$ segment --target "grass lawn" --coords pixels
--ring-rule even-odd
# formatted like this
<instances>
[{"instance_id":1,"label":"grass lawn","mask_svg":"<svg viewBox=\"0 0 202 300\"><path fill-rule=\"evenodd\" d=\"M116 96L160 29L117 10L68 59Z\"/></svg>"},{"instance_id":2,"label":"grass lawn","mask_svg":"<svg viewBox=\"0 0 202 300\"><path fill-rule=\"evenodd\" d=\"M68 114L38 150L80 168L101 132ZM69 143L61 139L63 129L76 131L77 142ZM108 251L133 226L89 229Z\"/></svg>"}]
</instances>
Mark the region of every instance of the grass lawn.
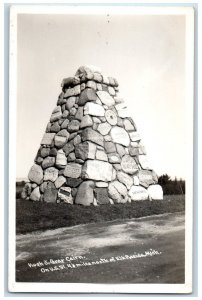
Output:
<instances>
[{"instance_id":1,"label":"grass lawn","mask_svg":"<svg viewBox=\"0 0 202 300\"><path fill-rule=\"evenodd\" d=\"M142 201L133 201L130 203L109 205L91 206L87 207L79 205L62 204L35 202L17 199L16 206L16 234L24 234L30 231L51 229L95 222L104 221L108 221L118 219L126 219L142 217L151 215L184 211L185 207L185 195L170 195L164 196L164 200Z\"/></svg>"}]
</instances>

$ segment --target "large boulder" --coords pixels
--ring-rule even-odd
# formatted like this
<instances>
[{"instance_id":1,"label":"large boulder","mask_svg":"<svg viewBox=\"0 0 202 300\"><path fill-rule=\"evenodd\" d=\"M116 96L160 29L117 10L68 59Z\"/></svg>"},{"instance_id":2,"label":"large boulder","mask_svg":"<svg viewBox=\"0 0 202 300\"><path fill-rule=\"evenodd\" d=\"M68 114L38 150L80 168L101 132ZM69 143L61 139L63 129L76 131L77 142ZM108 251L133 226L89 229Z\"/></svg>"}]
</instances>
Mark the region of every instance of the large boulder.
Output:
<instances>
[{"instance_id":1,"label":"large boulder","mask_svg":"<svg viewBox=\"0 0 202 300\"><path fill-rule=\"evenodd\" d=\"M96 145L93 143L87 141L83 143L81 143L75 146L75 154L76 158L84 160L89 159L95 159Z\"/></svg>"},{"instance_id":2,"label":"large boulder","mask_svg":"<svg viewBox=\"0 0 202 300\"><path fill-rule=\"evenodd\" d=\"M47 168L44 172L44 181L51 181L53 182L57 179L58 175L58 169L57 169L53 167L49 167L51 168Z\"/></svg>"},{"instance_id":3,"label":"large boulder","mask_svg":"<svg viewBox=\"0 0 202 300\"><path fill-rule=\"evenodd\" d=\"M147 200L149 199L149 195L147 190L143 187L139 186L135 186L133 185L130 190L129 193L128 193L131 198L131 200L136 201L143 200Z\"/></svg>"},{"instance_id":4,"label":"large boulder","mask_svg":"<svg viewBox=\"0 0 202 300\"><path fill-rule=\"evenodd\" d=\"M99 98L103 104L104 105L106 105L110 107L111 106L115 104L115 102L113 98L114 97L111 97L109 93L105 91L98 91L97 94Z\"/></svg>"},{"instance_id":5,"label":"large boulder","mask_svg":"<svg viewBox=\"0 0 202 300\"><path fill-rule=\"evenodd\" d=\"M120 144L124 146L129 146L130 142L130 139L128 134L125 129L121 127L116 126L112 128L110 133L112 138L113 142L116 143Z\"/></svg>"},{"instance_id":6,"label":"large boulder","mask_svg":"<svg viewBox=\"0 0 202 300\"><path fill-rule=\"evenodd\" d=\"M126 203L128 199L127 194L127 190L126 186L121 183L122 182L116 181L114 181L109 184L108 192L110 197L111 198L117 203Z\"/></svg>"},{"instance_id":7,"label":"large boulder","mask_svg":"<svg viewBox=\"0 0 202 300\"><path fill-rule=\"evenodd\" d=\"M108 190L107 188L95 188L94 193L95 191L95 197L98 205L99 204L107 204L109 203Z\"/></svg>"},{"instance_id":8,"label":"large boulder","mask_svg":"<svg viewBox=\"0 0 202 300\"><path fill-rule=\"evenodd\" d=\"M35 164L31 167L31 168L29 172L28 177L30 181L35 183L39 185L41 182L42 184L43 176L43 171L41 167L39 165Z\"/></svg>"},{"instance_id":9,"label":"large boulder","mask_svg":"<svg viewBox=\"0 0 202 300\"><path fill-rule=\"evenodd\" d=\"M82 141L90 141L103 147L104 145L104 139L102 135L96 131L91 128L86 128L86 129L82 131L81 138L82 136Z\"/></svg>"},{"instance_id":10,"label":"large boulder","mask_svg":"<svg viewBox=\"0 0 202 300\"><path fill-rule=\"evenodd\" d=\"M104 116L105 112L104 107L99 104L94 103L90 102L89 102L85 104L84 109L84 115L99 116Z\"/></svg>"},{"instance_id":11,"label":"large boulder","mask_svg":"<svg viewBox=\"0 0 202 300\"><path fill-rule=\"evenodd\" d=\"M138 169L138 166L134 159L129 155L124 155L122 158L121 163L121 167L124 172L128 174L133 174L137 173Z\"/></svg>"},{"instance_id":12,"label":"large boulder","mask_svg":"<svg viewBox=\"0 0 202 300\"><path fill-rule=\"evenodd\" d=\"M56 188L53 182L48 181L45 189L44 190L44 197L43 195L44 202L47 202L56 203L58 190Z\"/></svg>"},{"instance_id":13,"label":"large boulder","mask_svg":"<svg viewBox=\"0 0 202 300\"><path fill-rule=\"evenodd\" d=\"M52 144L55 134L56 133L45 133L42 139L41 144L41 145L45 145L50 146Z\"/></svg>"},{"instance_id":14,"label":"large boulder","mask_svg":"<svg viewBox=\"0 0 202 300\"><path fill-rule=\"evenodd\" d=\"M150 185L147 190L150 198L152 200L163 200L163 190L161 186L157 184L153 185Z\"/></svg>"},{"instance_id":15,"label":"large boulder","mask_svg":"<svg viewBox=\"0 0 202 300\"><path fill-rule=\"evenodd\" d=\"M80 164L74 163L68 163L65 168L64 172L64 176L72 178L79 178L81 174L81 170L82 166Z\"/></svg>"},{"instance_id":16,"label":"large boulder","mask_svg":"<svg viewBox=\"0 0 202 300\"><path fill-rule=\"evenodd\" d=\"M87 102L92 101L96 101L97 97L96 93L95 93L94 89L88 88L84 90L83 90L80 95L79 98L78 103L79 105L83 105Z\"/></svg>"},{"instance_id":17,"label":"large boulder","mask_svg":"<svg viewBox=\"0 0 202 300\"><path fill-rule=\"evenodd\" d=\"M90 179L99 181L103 181L108 182L112 180L113 173L113 169L112 165L107 162L99 160L87 160L84 165L82 171L82 175L80 176L84 179Z\"/></svg>"},{"instance_id":18,"label":"large boulder","mask_svg":"<svg viewBox=\"0 0 202 300\"><path fill-rule=\"evenodd\" d=\"M117 172L117 177L120 182L124 184L127 188L128 189L130 189L133 184L133 178L127 174L121 171Z\"/></svg>"}]
</instances>

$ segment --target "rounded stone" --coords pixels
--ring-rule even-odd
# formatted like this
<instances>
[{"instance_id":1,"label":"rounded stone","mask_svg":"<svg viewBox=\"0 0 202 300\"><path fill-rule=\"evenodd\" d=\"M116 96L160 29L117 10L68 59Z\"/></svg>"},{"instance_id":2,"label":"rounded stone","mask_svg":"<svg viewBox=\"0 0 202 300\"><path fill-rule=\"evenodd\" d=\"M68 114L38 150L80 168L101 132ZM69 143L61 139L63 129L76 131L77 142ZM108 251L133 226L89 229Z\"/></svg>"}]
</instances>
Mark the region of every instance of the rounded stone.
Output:
<instances>
[{"instance_id":1,"label":"rounded stone","mask_svg":"<svg viewBox=\"0 0 202 300\"><path fill-rule=\"evenodd\" d=\"M77 120L72 120L68 125L68 131L71 133L79 130L79 128L80 122Z\"/></svg>"},{"instance_id":2,"label":"rounded stone","mask_svg":"<svg viewBox=\"0 0 202 300\"><path fill-rule=\"evenodd\" d=\"M139 179L137 175L134 175L133 178L133 185L139 185L140 183Z\"/></svg>"},{"instance_id":3,"label":"rounded stone","mask_svg":"<svg viewBox=\"0 0 202 300\"><path fill-rule=\"evenodd\" d=\"M42 148L40 153L41 157L45 158L46 157L48 156L50 152L50 148Z\"/></svg>"},{"instance_id":4,"label":"rounded stone","mask_svg":"<svg viewBox=\"0 0 202 300\"><path fill-rule=\"evenodd\" d=\"M85 83L82 83L80 86L82 92L84 90L86 86Z\"/></svg>"},{"instance_id":5,"label":"rounded stone","mask_svg":"<svg viewBox=\"0 0 202 300\"><path fill-rule=\"evenodd\" d=\"M40 196L40 194L39 187L38 187L34 188L34 189L31 194L30 197L31 200L35 201L39 201L40 199L41 194Z\"/></svg>"},{"instance_id":6,"label":"rounded stone","mask_svg":"<svg viewBox=\"0 0 202 300\"><path fill-rule=\"evenodd\" d=\"M45 158L42 163L42 168L45 169L49 167L50 167L54 166L55 162L55 157L51 157L49 156Z\"/></svg>"},{"instance_id":7,"label":"rounded stone","mask_svg":"<svg viewBox=\"0 0 202 300\"><path fill-rule=\"evenodd\" d=\"M113 98L112 98L108 92L104 91L97 91L97 94L99 98L104 105L111 106L115 104L115 102Z\"/></svg>"},{"instance_id":8,"label":"rounded stone","mask_svg":"<svg viewBox=\"0 0 202 300\"><path fill-rule=\"evenodd\" d=\"M97 86L95 82L91 80L89 81L87 81L86 86L88 88L90 88L96 90Z\"/></svg>"},{"instance_id":9,"label":"rounded stone","mask_svg":"<svg viewBox=\"0 0 202 300\"><path fill-rule=\"evenodd\" d=\"M114 167L116 171L120 171L121 169L121 165L119 164L113 164L113 168Z\"/></svg>"},{"instance_id":10,"label":"rounded stone","mask_svg":"<svg viewBox=\"0 0 202 300\"><path fill-rule=\"evenodd\" d=\"M68 110L64 110L62 116L64 118L65 118L69 115L69 111Z\"/></svg>"},{"instance_id":11,"label":"rounded stone","mask_svg":"<svg viewBox=\"0 0 202 300\"><path fill-rule=\"evenodd\" d=\"M74 199L77 193L77 188L73 188L71 189L72 197L74 197Z\"/></svg>"},{"instance_id":12,"label":"rounded stone","mask_svg":"<svg viewBox=\"0 0 202 300\"><path fill-rule=\"evenodd\" d=\"M120 144L124 146L129 146L130 142L130 139L128 133L125 131L126 130L120 127L116 126L112 128L110 133L112 138L113 142L116 143Z\"/></svg>"},{"instance_id":13,"label":"rounded stone","mask_svg":"<svg viewBox=\"0 0 202 300\"><path fill-rule=\"evenodd\" d=\"M80 124L80 128L84 128L88 127L93 126L93 122L91 117L89 115L85 115L82 119Z\"/></svg>"},{"instance_id":14,"label":"rounded stone","mask_svg":"<svg viewBox=\"0 0 202 300\"><path fill-rule=\"evenodd\" d=\"M98 91L102 91L102 85L99 83L97 83L97 89Z\"/></svg>"},{"instance_id":15,"label":"rounded stone","mask_svg":"<svg viewBox=\"0 0 202 300\"><path fill-rule=\"evenodd\" d=\"M70 115L73 116L76 114L77 110L75 107L72 107L70 110Z\"/></svg>"},{"instance_id":16,"label":"rounded stone","mask_svg":"<svg viewBox=\"0 0 202 300\"><path fill-rule=\"evenodd\" d=\"M116 93L113 87L109 86L108 89L108 91L111 96L115 96L116 94Z\"/></svg>"},{"instance_id":17,"label":"rounded stone","mask_svg":"<svg viewBox=\"0 0 202 300\"><path fill-rule=\"evenodd\" d=\"M93 190L94 186L94 182L92 181L83 181L78 188L77 195L76 193L75 203L77 204L81 204L85 206L89 206L92 202L93 203L94 198L94 194Z\"/></svg>"},{"instance_id":18,"label":"rounded stone","mask_svg":"<svg viewBox=\"0 0 202 300\"><path fill-rule=\"evenodd\" d=\"M130 155L133 156L138 156L139 154L139 149L140 148L136 147L129 146L128 150Z\"/></svg>"},{"instance_id":19,"label":"rounded stone","mask_svg":"<svg viewBox=\"0 0 202 300\"><path fill-rule=\"evenodd\" d=\"M53 122L58 120L62 117L62 113L61 108L62 107L58 106L53 110L51 117L50 118L50 122Z\"/></svg>"},{"instance_id":20,"label":"rounded stone","mask_svg":"<svg viewBox=\"0 0 202 300\"><path fill-rule=\"evenodd\" d=\"M56 148L51 148L50 151L49 155L52 156L56 156L57 155L57 151Z\"/></svg>"},{"instance_id":21,"label":"rounded stone","mask_svg":"<svg viewBox=\"0 0 202 300\"><path fill-rule=\"evenodd\" d=\"M118 144L116 144L116 148L119 155L121 157L126 154L126 150L125 149L122 145Z\"/></svg>"},{"instance_id":22,"label":"rounded stone","mask_svg":"<svg viewBox=\"0 0 202 300\"><path fill-rule=\"evenodd\" d=\"M76 99L76 97L71 97L67 99L66 106L67 110L69 110L74 106Z\"/></svg>"},{"instance_id":23,"label":"rounded stone","mask_svg":"<svg viewBox=\"0 0 202 300\"><path fill-rule=\"evenodd\" d=\"M79 106L75 115L75 119L79 120L80 122L83 118L83 107Z\"/></svg>"},{"instance_id":24,"label":"rounded stone","mask_svg":"<svg viewBox=\"0 0 202 300\"><path fill-rule=\"evenodd\" d=\"M67 178L66 181L66 185L72 187L72 188L76 188L77 187L81 184L82 180L81 178Z\"/></svg>"},{"instance_id":25,"label":"rounded stone","mask_svg":"<svg viewBox=\"0 0 202 300\"><path fill-rule=\"evenodd\" d=\"M74 147L72 142L69 142L68 144L67 142L63 148L63 150L66 156L68 156L70 152L71 153L74 149Z\"/></svg>"},{"instance_id":26,"label":"rounded stone","mask_svg":"<svg viewBox=\"0 0 202 300\"><path fill-rule=\"evenodd\" d=\"M50 127L51 129L52 123L50 122L47 124L46 131L48 134L50 131Z\"/></svg>"},{"instance_id":27,"label":"rounded stone","mask_svg":"<svg viewBox=\"0 0 202 300\"><path fill-rule=\"evenodd\" d=\"M57 133L57 136L62 136L67 138L68 139L69 138L69 134L67 130L65 129L63 129Z\"/></svg>"},{"instance_id":28,"label":"rounded stone","mask_svg":"<svg viewBox=\"0 0 202 300\"><path fill-rule=\"evenodd\" d=\"M58 192L54 184L52 184L54 183L49 181L47 184L46 188L44 190L44 198L43 196L44 202L47 202L56 203L57 198L57 194Z\"/></svg>"},{"instance_id":29,"label":"rounded stone","mask_svg":"<svg viewBox=\"0 0 202 300\"><path fill-rule=\"evenodd\" d=\"M60 168L64 168L65 167L67 163L67 159L63 150L61 149L57 151L56 160L56 166Z\"/></svg>"},{"instance_id":30,"label":"rounded stone","mask_svg":"<svg viewBox=\"0 0 202 300\"><path fill-rule=\"evenodd\" d=\"M73 153L72 151L68 156L67 160L69 161L67 162L74 162L76 158L75 155L74 151Z\"/></svg>"},{"instance_id":31,"label":"rounded stone","mask_svg":"<svg viewBox=\"0 0 202 300\"><path fill-rule=\"evenodd\" d=\"M74 139L77 135L79 133L75 132L72 132L74 133L71 133L69 137L69 141L70 141ZM72 142L73 142L74 141L72 141Z\"/></svg>"},{"instance_id":32,"label":"rounded stone","mask_svg":"<svg viewBox=\"0 0 202 300\"><path fill-rule=\"evenodd\" d=\"M127 119L124 119L123 122L124 128L128 131L134 131L135 129L131 122Z\"/></svg>"},{"instance_id":33,"label":"rounded stone","mask_svg":"<svg viewBox=\"0 0 202 300\"><path fill-rule=\"evenodd\" d=\"M56 135L54 141L55 146L58 147L62 147L66 144L67 140L67 138L63 136Z\"/></svg>"},{"instance_id":34,"label":"rounded stone","mask_svg":"<svg viewBox=\"0 0 202 300\"><path fill-rule=\"evenodd\" d=\"M58 170L56 168L52 167L48 168L47 168L44 173L44 181L49 181L49 180L53 182L57 179L58 175Z\"/></svg>"},{"instance_id":35,"label":"rounded stone","mask_svg":"<svg viewBox=\"0 0 202 300\"><path fill-rule=\"evenodd\" d=\"M69 120L67 119L65 119L61 125L61 129L66 129L69 123Z\"/></svg>"},{"instance_id":36,"label":"rounded stone","mask_svg":"<svg viewBox=\"0 0 202 300\"><path fill-rule=\"evenodd\" d=\"M45 180L40 186L40 192L43 193L44 193L44 192L47 187L47 183Z\"/></svg>"},{"instance_id":37,"label":"rounded stone","mask_svg":"<svg viewBox=\"0 0 202 300\"><path fill-rule=\"evenodd\" d=\"M107 110L105 113L105 117L107 121L110 125L116 125L117 123L117 116L114 111L110 110Z\"/></svg>"},{"instance_id":38,"label":"rounded stone","mask_svg":"<svg viewBox=\"0 0 202 300\"><path fill-rule=\"evenodd\" d=\"M101 120L99 118L95 117L93 117L93 122L96 123L100 124L101 122Z\"/></svg>"},{"instance_id":39,"label":"rounded stone","mask_svg":"<svg viewBox=\"0 0 202 300\"><path fill-rule=\"evenodd\" d=\"M106 135L105 137L104 135L104 139L107 143L108 142L112 141L112 139L110 135Z\"/></svg>"},{"instance_id":40,"label":"rounded stone","mask_svg":"<svg viewBox=\"0 0 202 300\"><path fill-rule=\"evenodd\" d=\"M100 83L103 81L102 76L100 73L95 72L94 74L93 72L93 80Z\"/></svg>"},{"instance_id":41,"label":"rounded stone","mask_svg":"<svg viewBox=\"0 0 202 300\"><path fill-rule=\"evenodd\" d=\"M64 172L64 176L72 178L76 178L80 177L81 173L81 168L82 168L80 164L74 163L68 163L66 167L65 168Z\"/></svg>"},{"instance_id":42,"label":"rounded stone","mask_svg":"<svg viewBox=\"0 0 202 300\"><path fill-rule=\"evenodd\" d=\"M34 164L30 170L28 176L28 177L31 182L36 182L34 183L40 184L42 182L43 178L43 171L41 167L39 165L35 164Z\"/></svg>"},{"instance_id":43,"label":"rounded stone","mask_svg":"<svg viewBox=\"0 0 202 300\"><path fill-rule=\"evenodd\" d=\"M122 158L121 163L121 167L124 172L130 174L134 174L138 171L138 167L135 161L132 157L128 155L124 155Z\"/></svg>"},{"instance_id":44,"label":"rounded stone","mask_svg":"<svg viewBox=\"0 0 202 300\"><path fill-rule=\"evenodd\" d=\"M111 129L111 125L106 122L104 123L99 124L97 130L103 135L107 135Z\"/></svg>"},{"instance_id":45,"label":"rounded stone","mask_svg":"<svg viewBox=\"0 0 202 300\"><path fill-rule=\"evenodd\" d=\"M127 188L128 189L130 189L133 184L133 178L127 174L123 172L119 171L121 172L117 172L117 177L120 182L124 184Z\"/></svg>"},{"instance_id":46,"label":"rounded stone","mask_svg":"<svg viewBox=\"0 0 202 300\"><path fill-rule=\"evenodd\" d=\"M109 162L113 164L121 163L120 162L120 158L118 154L116 153L109 153L108 156Z\"/></svg>"},{"instance_id":47,"label":"rounded stone","mask_svg":"<svg viewBox=\"0 0 202 300\"><path fill-rule=\"evenodd\" d=\"M96 93L95 93L94 89L89 88L85 88L87 89L84 89L81 93L79 97L78 103L79 105L83 105L87 102L92 101L96 101L97 97Z\"/></svg>"},{"instance_id":48,"label":"rounded stone","mask_svg":"<svg viewBox=\"0 0 202 300\"><path fill-rule=\"evenodd\" d=\"M87 102L84 107L84 115L99 116L101 117L104 116L105 111L102 105L91 102Z\"/></svg>"},{"instance_id":49,"label":"rounded stone","mask_svg":"<svg viewBox=\"0 0 202 300\"><path fill-rule=\"evenodd\" d=\"M86 160L82 170L82 176L80 176L84 179L90 179L98 181L102 181L109 182L112 180L112 175L113 169L112 165L107 162L93 159L95 160Z\"/></svg>"},{"instance_id":50,"label":"rounded stone","mask_svg":"<svg viewBox=\"0 0 202 300\"><path fill-rule=\"evenodd\" d=\"M105 140L104 146L107 153L111 153L116 152L116 148L114 143L110 142L106 142Z\"/></svg>"},{"instance_id":51,"label":"rounded stone","mask_svg":"<svg viewBox=\"0 0 202 300\"><path fill-rule=\"evenodd\" d=\"M127 202L127 190L126 186L121 183L118 181L114 181L109 184L108 192L110 197L116 202L119 203L123 203Z\"/></svg>"},{"instance_id":52,"label":"rounded stone","mask_svg":"<svg viewBox=\"0 0 202 300\"><path fill-rule=\"evenodd\" d=\"M108 189L106 188L95 188L94 191L95 197L98 205L99 204L108 204L109 202L108 193Z\"/></svg>"},{"instance_id":53,"label":"rounded stone","mask_svg":"<svg viewBox=\"0 0 202 300\"><path fill-rule=\"evenodd\" d=\"M163 200L163 190L161 186L157 184L153 185L150 185L147 190L149 195L152 200Z\"/></svg>"},{"instance_id":54,"label":"rounded stone","mask_svg":"<svg viewBox=\"0 0 202 300\"><path fill-rule=\"evenodd\" d=\"M135 186L133 185L130 190L128 194L131 198L131 200L136 201L144 200L148 200L149 196L148 191L143 187L139 186Z\"/></svg>"},{"instance_id":55,"label":"rounded stone","mask_svg":"<svg viewBox=\"0 0 202 300\"><path fill-rule=\"evenodd\" d=\"M43 159L43 158L39 156L39 158L38 156L35 160L36 163L40 165L42 163Z\"/></svg>"},{"instance_id":56,"label":"rounded stone","mask_svg":"<svg viewBox=\"0 0 202 300\"><path fill-rule=\"evenodd\" d=\"M96 153L96 158L97 160L108 161L108 158L106 153L102 150L97 150Z\"/></svg>"},{"instance_id":57,"label":"rounded stone","mask_svg":"<svg viewBox=\"0 0 202 300\"><path fill-rule=\"evenodd\" d=\"M78 135L73 139L73 142L74 146L75 146L81 143L81 137L82 136Z\"/></svg>"}]
</instances>

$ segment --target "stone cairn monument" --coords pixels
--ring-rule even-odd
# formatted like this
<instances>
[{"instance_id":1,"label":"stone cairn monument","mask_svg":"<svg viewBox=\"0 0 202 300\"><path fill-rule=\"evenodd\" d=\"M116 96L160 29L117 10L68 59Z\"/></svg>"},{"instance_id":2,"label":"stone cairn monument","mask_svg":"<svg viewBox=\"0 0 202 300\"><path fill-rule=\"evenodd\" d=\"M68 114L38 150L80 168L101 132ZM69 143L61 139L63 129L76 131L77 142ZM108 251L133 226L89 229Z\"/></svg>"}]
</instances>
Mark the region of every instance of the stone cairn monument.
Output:
<instances>
[{"instance_id":1,"label":"stone cairn monument","mask_svg":"<svg viewBox=\"0 0 202 300\"><path fill-rule=\"evenodd\" d=\"M103 76L98 68L94 67L83 66L78 69L74 77L65 78L62 82L62 90L51 116L33 165L28 175L29 181L25 185L21 197L28 200L57 203L64 202L70 204L92 205L123 203L140 200L163 199L162 187L157 184L158 180L157 176L148 163L145 150L135 124L129 115L125 104L118 96L118 83L115 78Z\"/></svg>"}]
</instances>

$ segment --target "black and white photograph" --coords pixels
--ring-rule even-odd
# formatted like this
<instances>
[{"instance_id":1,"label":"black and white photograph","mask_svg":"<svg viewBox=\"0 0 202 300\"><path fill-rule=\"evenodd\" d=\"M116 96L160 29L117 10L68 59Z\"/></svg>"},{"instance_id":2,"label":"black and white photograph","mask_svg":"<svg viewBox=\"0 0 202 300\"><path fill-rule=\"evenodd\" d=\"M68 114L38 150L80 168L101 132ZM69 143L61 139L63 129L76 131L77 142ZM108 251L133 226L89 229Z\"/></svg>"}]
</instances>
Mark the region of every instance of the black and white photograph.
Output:
<instances>
[{"instance_id":1,"label":"black and white photograph","mask_svg":"<svg viewBox=\"0 0 202 300\"><path fill-rule=\"evenodd\" d=\"M45 292L192 293L192 263L193 151L193 86L194 10L190 7L180 7L96 6L24 6L11 6L10 17L10 168L9 229L9 290L16 292Z\"/></svg>"}]
</instances>

